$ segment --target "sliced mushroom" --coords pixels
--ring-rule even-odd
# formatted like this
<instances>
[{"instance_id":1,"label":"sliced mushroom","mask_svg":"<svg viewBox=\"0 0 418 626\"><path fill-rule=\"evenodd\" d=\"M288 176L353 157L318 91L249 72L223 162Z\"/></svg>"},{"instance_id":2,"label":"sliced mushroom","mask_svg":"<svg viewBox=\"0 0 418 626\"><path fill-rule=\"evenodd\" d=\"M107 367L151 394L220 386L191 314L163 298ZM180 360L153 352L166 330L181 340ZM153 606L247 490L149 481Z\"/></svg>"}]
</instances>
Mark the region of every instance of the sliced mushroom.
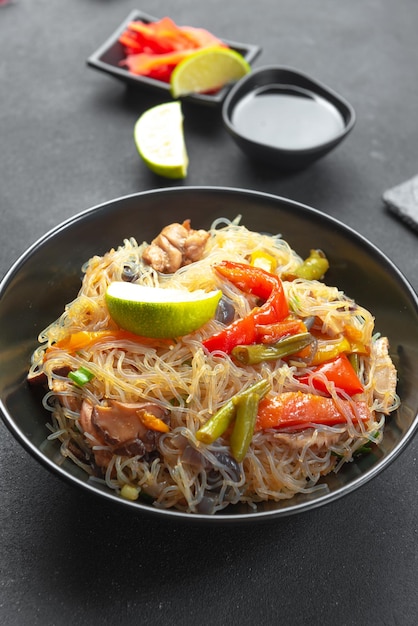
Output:
<instances>
[{"instance_id":1,"label":"sliced mushroom","mask_svg":"<svg viewBox=\"0 0 418 626\"><path fill-rule=\"evenodd\" d=\"M47 377L44 371L42 370L37 370L35 371L30 371L27 376L27 381L30 385L35 386L43 386L47 384Z\"/></svg>"},{"instance_id":2,"label":"sliced mushroom","mask_svg":"<svg viewBox=\"0 0 418 626\"><path fill-rule=\"evenodd\" d=\"M133 440L125 442L118 446L113 449L113 453L118 455L131 457L136 456L143 457L147 451L144 442L140 438L136 438Z\"/></svg>"},{"instance_id":3,"label":"sliced mushroom","mask_svg":"<svg viewBox=\"0 0 418 626\"><path fill-rule=\"evenodd\" d=\"M34 386L43 385L47 385L48 379L46 373L41 369L36 369L38 370L28 372L27 379L28 383ZM70 371L70 367L66 366L59 367L61 368L54 369L54 373L59 376L63 377L67 376L69 371Z\"/></svg>"},{"instance_id":4,"label":"sliced mushroom","mask_svg":"<svg viewBox=\"0 0 418 626\"><path fill-rule=\"evenodd\" d=\"M83 432L93 436L98 445L108 446L107 457L107 465L112 454L118 454L124 456L142 456L155 450L161 433L146 427L140 419L141 411L145 410L164 422L168 420L168 412L153 402L127 403L115 401L110 401L108 406L92 405L89 401L84 401L81 408L79 424ZM103 467L103 458L97 458L102 451L94 451L96 463Z\"/></svg>"}]
</instances>

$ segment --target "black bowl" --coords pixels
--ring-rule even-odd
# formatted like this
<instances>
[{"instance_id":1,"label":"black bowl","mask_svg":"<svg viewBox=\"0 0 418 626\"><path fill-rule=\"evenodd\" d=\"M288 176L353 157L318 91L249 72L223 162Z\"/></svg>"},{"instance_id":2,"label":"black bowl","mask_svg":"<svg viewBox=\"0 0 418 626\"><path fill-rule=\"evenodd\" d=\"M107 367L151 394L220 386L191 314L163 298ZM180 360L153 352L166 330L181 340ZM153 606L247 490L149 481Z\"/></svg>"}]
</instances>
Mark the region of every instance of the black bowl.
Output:
<instances>
[{"instance_id":1,"label":"black bowl","mask_svg":"<svg viewBox=\"0 0 418 626\"><path fill-rule=\"evenodd\" d=\"M87 61L87 65L92 68L103 72L132 86L149 89L160 94L165 98L171 98L170 87L168 83L148 77L133 74L126 68L119 64L125 57L123 46L119 42L119 37L126 29L130 22L140 20L146 23L154 22L159 19L139 10L133 10L98 49L90 55ZM192 94L182 99L186 101L212 106L218 106L222 104L230 88L230 84L212 94ZM251 64L261 51L261 46L232 41L222 38L223 42L239 53Z\"/></svg>"},{"instance_id":2,"label":"black bowl","mask_svg":"<svg viewBox=\"0 0 418 626\"><path fill-rule=\"evenodd\" d=\"M86 491L100 496L115 504L164 518L207 521L213 523L250 522L293 514L326 504L356 489L377 475L395 459L411 439L418 425L418 386L415 381L418 368L418 297L398 269L373 245L348 227L316 210L289 200L262 193L236 189L187 187L149 191L117 199L83 212L58 226L35 243L13 266L0 284L0 406L5 423L16 438L34 457L54 473ZM58 441L46 441L48 415L26 380L31 354L36 346L38 333L60 315L66 303L72 300L79 290L82 264L93 255L102 254L132 235L140 241L151 239L168 223L189 218L195 228L207 228L220 216L235 218L239 213L248 228L282 235L301 256L307 256L312 246L323 249L331 262L326 282L336 285L371 311L375 317L377 329L390 338L392 357L399 372L399 388L402 404L388 419L382 443L369 454L345 466L340 472L325 479L329 492L321 495L299 495L290 500L260 504L255 512L242 505L229 507L223 512L214 516L192 515L174 511L161 511L145 504L123 500L108 489L90 481L80 468L60 456Z\"/></svg>"},{"instance_id":3,"label":"black bowl","mask_svg":"<svg viewBox=\"0 0 418 626\"><path fill-rule=\"evenodd\" d=\"M295 170L304 168L325 155L339 144L353 128L355 121L355 113L353 107L337 93L306 75L292 68L269 66L255 69L233 86L223 104L222 114L225 127L240 148L251 158L264 161L283 170Z\"/></svg>"}]
</instances>

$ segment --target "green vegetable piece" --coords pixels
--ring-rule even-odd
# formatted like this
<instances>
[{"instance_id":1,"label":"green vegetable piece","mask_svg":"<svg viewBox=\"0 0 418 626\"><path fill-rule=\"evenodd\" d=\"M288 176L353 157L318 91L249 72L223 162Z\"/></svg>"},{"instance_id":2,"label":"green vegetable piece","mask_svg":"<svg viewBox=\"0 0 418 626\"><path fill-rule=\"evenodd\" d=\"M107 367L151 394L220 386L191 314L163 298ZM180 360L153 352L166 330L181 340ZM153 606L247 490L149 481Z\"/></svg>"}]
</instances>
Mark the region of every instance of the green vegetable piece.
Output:
<instances>
[{"instance_id":1,"label":"green vegetable piece","mask_svg":"<svg viewBox=\"0 0 418 626\"><path fill-rule=\"evenodd\" d=\"M249 395L256 393L259 399L266 395L270 389L270 385L268 381L264 379L255 383L245 390L235 395L218 410L196 433L196 437L201 443L210 444L217 440L227 429L235 418L237 407L242 400Z\"/></svg>"},{"instance_id":2,"label":"green vegetable piece","mask_svg":"<svg viewBox=\"0 0 418 626\"><path fill-rule=\"evenodd\" d=\"M298 278L309 280L320 280L329 268L329 263L323 252L319 250L312 249L308 258L294 271L294 275Z\"/></svg>"},{"instance_id":3,"label":"green vegetable piece","mask_svg":"<svg viewBox=\"0 0 418 626\"><path fill-rule=\"evenodd\" d=\"M309 332L306 332L284 338L274 344L257 344L236 346L232 351L233 356L244 365L252 365L260 363L264 361L276 360L295 353L301 350L311 344L314 338Z\"/></svg>"},{"instance_id":4,"label":"green vegetable piece","mask_svg":"<svg viewBox=\"0 0 418 626\"><path fill-rule=\"evenodd\" d=\"M208 444L212 443L222 435L233 421L235 414L235 406L231 399L209 419L196 433L196 438L203 443Z\"/></svg>"},{"instance_id":5,"label":"green vegetable piece","mask_svg":"<svg viewBox=\"0 0 418 626\"><path fill-rule=\"evenodd\" d=\"M372 450L371 443L370 441L368 444L365 444L360 447L356 450L354 451L353 456L356 457L371 453Z\"/></svg>"},{"instance_id":6,"label":"green vegetable piece","mask_svg":"<svg viewBox=\"0 0 418 626\"><path fill-rule=\"evenodd\" d=\"M155 498L148 493L143 490L142 489L139 493L139 499L143 502L147 504L152 504L155 500Z\"/></svg>"},{"instance_id":7,"label":"green vegetable piece","mask_svg":"<svg viewBox=\"0 0 418 626\"><path fill-rule=\"evenodd\" d=\"M350 353L348 356L348 360L349 360L357 376L358 375L359 375L360 368L359 359L359 355L356 353Z\"/></svg>"},{"instance_id":8,"label":"green vegetable piece","mask_svg":"<svg viewBox=\"0 0 418 626\"><path fill-rule=\"evenodd\" d=\"M257 417L258 405L261 397L255 393L251 393L240 399L237 405L237 411L236 418L230 441L231 453L237 462L242 462L245 457L252 439Z\"/></svg>"},{"instance_id":9,"label":"green vegetable piece","mask_svg":"<svg viewBox=\"0 0 418 626\"><path fill-rule=\"evenodd\" d=\"M77 386L81 387L88 383L94 378L94 374L89 370L82 366L74 371L68 372L68 376Z\"/></svg>"}]
</instances>

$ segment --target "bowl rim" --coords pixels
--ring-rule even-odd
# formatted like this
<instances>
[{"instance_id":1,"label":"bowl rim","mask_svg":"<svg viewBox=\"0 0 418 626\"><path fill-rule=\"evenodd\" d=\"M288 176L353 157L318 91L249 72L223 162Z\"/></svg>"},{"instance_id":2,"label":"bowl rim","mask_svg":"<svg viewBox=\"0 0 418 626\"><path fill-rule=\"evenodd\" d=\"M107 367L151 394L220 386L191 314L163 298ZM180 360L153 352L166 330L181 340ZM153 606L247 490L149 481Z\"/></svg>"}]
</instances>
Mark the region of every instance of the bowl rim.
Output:
<instances>
[{"instance_id":1,"label":"bowl rim","mask_svg":"<svg viewBox=\"0 0 418 626\"><path fill-rule=\"evenodd\" d=\"M244 141L254 148L258 147L268 149L284 156L299 156L314 154L326 149L331 146L340 141L352 131L356 122L356 113L352 104L345 98L332 88L308 74L292 66L271 64L255 68L236 83L232 87L225 99L222 106L222 117L224 125L230 134ZM240 91L245 89L246 84L261 74L269 72L285 72L301 78L305 80L331 97L331 99L338 102L347 111L347 120L344 118L344 125L341 131L328 140L322 142L308 148L281 148L261 141L257 141L248 137L240 132L232 120L232 114L235 107L243 99L237 96ZM245 91L242 97L244 97L251 93L264 85L260 85L251 90ZM232 102L237 98L237 102Z\"/></svg>"},{"instance_id":2,"label":"bowl rim","mask_svg":"<svg viewBox=\"0 0 418 626\"><path fill-rule=\"evenodd\" d=\"M418 428L418 410L403 437L386 456L380 459L371 467L342 487L304 502L291 505L282 509L229 514L222 511L214 515L185 513L177 510L154 508L136 501L132 502L118 497L108 489L104 489L98 484L80 480L77 476L70 474L44 454L20 429L0 396L0 415L5 425L18 442L42 465L69 484L76 486L108 501L150 516L157 516L163 519L187 522L218 524L254 523L293 515L326 505L354 491L371 480L389 466L404 450L409 444ZM341 230L349 237L364 245L387 266L408 294L418 315L418 295L408 280L389 257L374 244L354 229L339 220L303 203L288 198L265 192L236 187L218 186L186 186L182 187L161 188L141 191L125 195L91 206L60 222L31 244L13 263L0 282L0 303L9 285L19 272L20 268L29 261L33 254L51 239L69 227L78 223L82 223L85 218L105 210L111 205L117 205L121 203L146 196L160 195L161 197L187 193L200 193L204 192L234 195L244 195L248 197L264 199L273 203L280 203L309 215L313 215Z\"/></svg>"},{"instance_id":3,"label":"bowl rim","mask_svg":"<svg viewBox=\"0 0 418 626\"><path fill-rule=\"evenodd\" d=\"M127 27L131 21L142 20L146 22L154 22L161 19L134 8L128 15L113 31L99 47L94 52L90 54L86 61L87 66L93 69L98 70L136 87L145 87L164 94L171 97L170 84L150 77L137 75L130 72L125 68L116 66L103 60L102 56L118 43L119 37ZM232 86L225 86L214 94L191 94L180 99L183 101L192 102L198 104L213 106L220 106L223 102L229 91ZM250 64L258 57L262 50L261 46L257 44L250 44L230 40L222 37L222 41L232 48L241 53L246 60Z\"/></svg>"}]
</instances>

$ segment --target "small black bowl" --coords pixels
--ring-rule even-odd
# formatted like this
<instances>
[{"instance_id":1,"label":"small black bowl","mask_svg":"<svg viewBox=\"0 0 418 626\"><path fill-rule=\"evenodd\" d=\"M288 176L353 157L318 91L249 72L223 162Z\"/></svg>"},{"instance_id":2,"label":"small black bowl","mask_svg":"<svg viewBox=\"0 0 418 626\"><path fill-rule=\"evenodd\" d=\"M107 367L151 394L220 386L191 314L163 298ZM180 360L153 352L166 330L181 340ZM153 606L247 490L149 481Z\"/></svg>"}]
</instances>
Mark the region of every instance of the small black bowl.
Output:
<instances>
[{"instance_id":1,"label":"small black bowl","mask_svg":"<svg viewBox=\"0 0 418 626\"><path fill-rule=\"evenodd\" d=\"M268 66L256 69L235 84L224 101L222 112L224 125L239 147L252 158L270 163L284 170L302 169L326 154L342 141L352 129L355 123L355 111L348 102L329 88L294 69L285 67Z\"/></svg>"},{"instance_id":2,"label":"small black bowl","mask_svg":"<svg viewBox=\"0 0 418 626\"><path fill-rule=\"evenodd\" d=\"M90 55L87 61L87 66L105 73L134 87L149 89L171 99L170 84L150 77L133 74L125 67L121 66L121 62L125 57L123 46L119 41L119 37L126 29L131 22L139 20L146 23L152 23L160 19L138 10L133 10L98 49ZM198 104L213 106L221 106L230 88L230 84L214 93L200 94L191 94L183 99ZM261 51L261 46L232 41L222 38L223 42L240 54L251 64Z\"/></svg>"}]
</instances>

